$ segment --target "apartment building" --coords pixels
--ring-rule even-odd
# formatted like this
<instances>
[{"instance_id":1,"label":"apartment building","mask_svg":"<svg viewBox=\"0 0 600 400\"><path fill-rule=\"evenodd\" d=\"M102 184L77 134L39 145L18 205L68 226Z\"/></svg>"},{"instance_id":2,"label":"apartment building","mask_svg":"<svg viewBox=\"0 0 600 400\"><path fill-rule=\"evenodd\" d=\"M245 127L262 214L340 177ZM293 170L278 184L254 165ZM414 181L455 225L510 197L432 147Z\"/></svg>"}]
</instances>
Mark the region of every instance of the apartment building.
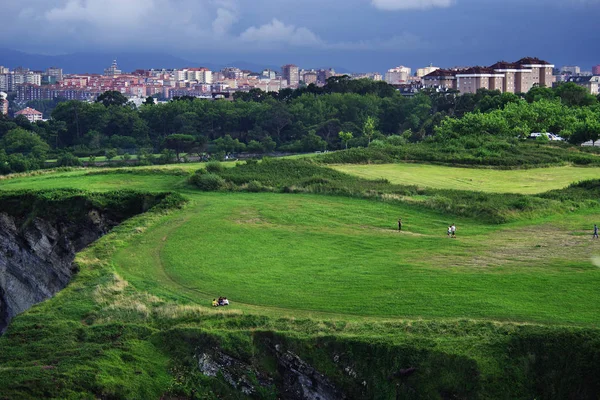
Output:
<instances>
[{"instance_id":1,"label":"apartment building","mask_svg":"<svg viewBox=\"0 0 600 400\"><path fill-rule=\"evenodd\" d=\"M213 80L212 77L212 71L206 68L189 68L186 73L186 80L191 81L195 81L199 83L207 84L211 84Z\"/></svg>"},{"instance_id":2,"label":"apartment building","mask_svg":"<svg viewBox=\"0 0 600 400\"><path fill-rule=\"evenodd\" d=\"M457 90L463 93L475 93L480 89L498 90L502 92L517 93L529 91L533 86L540 86L551 87L554 82L553 70L554 65L537 58L527 57L513 63L502 61L487 67L472 67L464 69L444 70L437 70L423 77L423 86L428 87Z\"/></svg>"},{"instance_id":3,"label":"apartment building","mask_svg":"<svg viewBox=\"0 0 600 400\"><path fill-rule=\"evenodd\" d=\"M282 76L285 81L287 81L288 87L293 88L297 88L299 84L300 79L298 66L291 64L282 66Z\"/></svg>"},{"instance_id":4,"label":"apartment building","mask_svg":"<svg viewBox=\"0 0 600 400\"><path fill-rule=\"evenodd\" d=\"M3 92L0 92L0 114L3 115L8 115L8 109L9 103L7 99L7 94Z\"/></svg>"},{"instance_id":5,"label":"apartment building","mask_svg":"<svg viewBox=\"0 0 600 400\"><path fill-rule=\"evenodd\" d=\"M577 84L579 86L586 88L590 94L595 95L600 94L600 76L573 76L568 78L567 78L565 82L569 82Z\"/></svg>"},{"instance_id":6,"label":"apartment building","mask_svg":"<svg viewBox=\"0 0 600 400\"><path fill-rule=\"evenodd\" d=\"M564 66L560 68L560 72L561 74L578 75L581 73L581 68L578 66Z\"/></svg>"},{"instance_id":7,"label":"apartment building","mask_svg":"<svg viewBox=\"0 0 600 400\"><path fill-rule=\"evenodd\" d=\"M335 70L331 68L329 69L321 69L317 71L317 77L318 83L325 84L329 78L335 76L336 74Z\"/></svg>"},{"instance_id":8,"label":"apartment building","mask_svg":"<svg viewBox=\"0 0 600 400\"><path fill-rule=\"evenodd\" d=\"M422 77L431 73L441 68L437 67L436 67L431 64L429 66L422 68L417 69L416 75L418 78L422 78Z\"/></svg>"},{"instance_id":9,"label":"apartment building","mask_svg":"<svg viewBox=\"0 0 600 400\"><path fill-rule=\"evenodd\" d=\"M390 69L385 73L384 79L388 84L397 85L407 83L411 74L411 68L403 66L398 66L398 67Z\"/></svg>"},{"instance_id":10,"label":"apartment building","mask_svg":"<svg viewBox=\"0 0 600 400\"><path fill-rule=\"evenodd\" d=\"M11 92L16 91L18 85L26 84L30 84L41 85L41 74L31 71L21 72L11 71L5 74L0 74L0 91Z\"/></svg>"},{"instance_id":11,"label":"apartment building","mask_svg":"<svg viewBox=\"0 0 600 400\"><path fill-rule=\"evenodd\" d=\"M26 117L31 123L33 123L37 121L41 121L43 118L43 114L40 112L34 109L28 107L24 109L15 113L15 117L22 115Z\"/></svg>"},{"instance_id":12,"label":"apartment building","mask_svg":"<svg viewBox=\"0 0 600 400\"><path fill-rule=\"evenodd\" d=\"M51 68L47 68L43 76L52 77L53 77L55 82L61 82L63 79L63 72L62 68L54 67L49 67Z\"/></svg>"},{"instance_id":13,"label":"apartment building","mask_svg":"<svg viewBox=\"0 0 600 400\"><path fill-rule=\"evenodd\" d=\"M318 77L317 72L315 71L310 71L303 74L303 81L306 85L315 84L317 83Z\"/></svg>"}]
</instances>

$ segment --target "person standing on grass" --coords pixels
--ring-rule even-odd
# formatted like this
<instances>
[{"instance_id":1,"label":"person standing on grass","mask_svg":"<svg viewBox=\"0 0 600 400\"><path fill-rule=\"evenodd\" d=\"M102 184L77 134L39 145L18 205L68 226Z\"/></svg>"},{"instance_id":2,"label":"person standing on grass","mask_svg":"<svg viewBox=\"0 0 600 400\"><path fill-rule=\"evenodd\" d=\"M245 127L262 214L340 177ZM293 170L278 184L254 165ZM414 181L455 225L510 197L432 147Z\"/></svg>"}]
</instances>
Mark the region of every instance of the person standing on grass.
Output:
<instances>
[{"instance_id":1,"label":"person standing on grass","mask_svg":"<svg viewBox=\"0 0 600 400\"><path fill-rule=\"evenodd\" d=\"M398 220L398 230L401 231L402 231L402 220L400 217Z\"/></svg>"},{"instance_id":2,"label":"person standing on grass","mask_svg":"<svg viewBox=\"0 0 600 400\"><path fill-rule=\"evenodd\" d=\"M593 238L598 239L599 237L598 233L598 229L597 224L594 224L594 229Z\"/></svg>"},{"instance_id":3,"label":"person standing on grass","mask_svg":"<svg viewBox=\"0 0 600 400\"><path fill-rule=\"evenodd\" d=\"M450 237L451 237L452 233L452 226L448 226L447 232L447 236Z\"/></svg>"},{"instance_id":4,"label":"person standing on grass","mask_svg":"<svg viewBox=\"0 0 600 400\"><path fill-rule=\"evenodd\" d=\"M456 227L454 223L451 226L451 236L452 238L456 238Z\"/></svg>"}]
</instances>

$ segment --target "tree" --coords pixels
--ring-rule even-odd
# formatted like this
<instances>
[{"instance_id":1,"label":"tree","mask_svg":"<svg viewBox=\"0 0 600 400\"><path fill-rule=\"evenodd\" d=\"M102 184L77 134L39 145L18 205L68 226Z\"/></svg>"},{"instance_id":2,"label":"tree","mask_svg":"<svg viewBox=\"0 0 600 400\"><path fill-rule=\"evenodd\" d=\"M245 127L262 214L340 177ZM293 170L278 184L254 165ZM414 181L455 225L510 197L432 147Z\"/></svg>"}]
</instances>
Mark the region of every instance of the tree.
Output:
<instances>
[{"instance_id":1,"label":"tree","mask_svg":"<svg viewBox=\"0 0 600 400\"><path fill-rule=\"evenodd\" d=\"M155 100L152 96L148 96L142 104L145 105L151 106L155 104Z\"/></svg>"},{"instance_id":2,"label":"tree","mask_svg":"<svg viewBox=\"0 0 600 400\"><path fill-rule=\"evenodd\" d=\"M174 150L176 155L177 161L180 162L180 153L189 151L190 148L194 145L195 139L192 135L178 134L173 134L165 137L165 147L169 149Z\"/></svg>"},{"instance_id":3,"label":"tree","mask_svg":"<svg viewBox=\"0 0 600 400\"><path fill-rule=\"evenodd\" d=\"M353 134L352 132L348 132L340 131L338 134L339 137L344 144L346 149L348 148L348 142L353 138Z\"/></svg>"},{"instance_id":4,"label":"tree","mask_svg":"<svg viewBox=\"0 0 600 400\"><path fill-rule=\"evenodd\" d=\"M112 90L114 91L107 91L98 96L95 103L102 103L105 107L114 106L123 106L128 103L128 99L121 92Z\"/></svg>"},{"instance_id":5,"label":"tree","mask_svg":"<svg viewBox=\"0 0 600 400\"><path fill-rule=\"evenodd\" d=\"M44 161L49 148L48 144L43 141L37 134L27 131L21 128L17 128L8 132L2 139L0 143L1 147L5 150L8 155L16 154L20 154L43 161Z\"/></svg>"},{"instance_id":6,"label":"tree","mask_svg":"<svg viewBox=\"0 0 600 400\"><path fill-rule=\"evenodd\" d=\"M561 98L562 102L568 106L586 106L593 105L597 101L595 97L591 95L587 89L576 84L572 82L569 82L558 85L555 89L555 92L557 96Z\"/></svg>"},{"instance_id":7,"label":"tree","mask_svg":"<svg viewBox=\"0 0 600 400\"><path fill-rule=\"evenodd\" d=\"M376 132L376 122L374 118L370 116L368 116L364 123L363 128L363 133L368 139L368 140L369 145L371 141Z\"/></svg>"},{"instance_id":8,"label":"tree","mask_svg":"<svg viewBox=\"0 0 600 400\"><path fill-rule=\"evenodd\" d=\"M105 152L105 154L106 160L110 162L111 160L117 156L117 153L115 149L107 149Z\"/></svg>"}]
</instances>

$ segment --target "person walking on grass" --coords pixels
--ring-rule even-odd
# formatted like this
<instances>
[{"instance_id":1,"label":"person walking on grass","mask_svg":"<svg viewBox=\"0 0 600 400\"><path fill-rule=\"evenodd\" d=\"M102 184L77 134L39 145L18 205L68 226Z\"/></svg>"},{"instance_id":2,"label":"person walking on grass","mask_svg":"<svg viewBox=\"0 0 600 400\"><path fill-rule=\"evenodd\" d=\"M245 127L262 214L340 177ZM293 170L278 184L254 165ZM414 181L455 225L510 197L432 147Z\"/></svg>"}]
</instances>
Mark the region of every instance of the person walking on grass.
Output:
<instances>
[{"instance_id":1,"label":"person walking on grass","mask_svg":"<svg viewBox=\"0 0 600 400\"><path fill-rule=\"evenodd\" d=\"M447 236L450 237L451 237L452 233L452 226L448 226L447 232Z\"/></svg>"},{"instance_id":2,"label":"person walking on grass","mask_svg":"<svg viewBox=\"0 0 600 400\"><path fill-rule=\"evenodd\" d=\"M451 226L451 236L452 238L456 238L456 227L454 223Z\"/></svg>"},{"instance_id":3,"label":"person walking on grass","mask_svg":"<svg viewBox=\"0 0 600 400\"><path fill-rule=\"evenodd\" d=\"M594 224L594 229L593 238L598 239L599 237L598 233L598 229L597 224Z\"/></svg>"},{"instance_id":4,"label":"person walking on grass","mask_svg":"<svg viewBox=\"0 0 600 400\"><path fill-rule=\"evenodd\" d=\"M402 220L400 217L398 220L398 230L401 231L402 231Z\"/></svg>"}]
</instances>

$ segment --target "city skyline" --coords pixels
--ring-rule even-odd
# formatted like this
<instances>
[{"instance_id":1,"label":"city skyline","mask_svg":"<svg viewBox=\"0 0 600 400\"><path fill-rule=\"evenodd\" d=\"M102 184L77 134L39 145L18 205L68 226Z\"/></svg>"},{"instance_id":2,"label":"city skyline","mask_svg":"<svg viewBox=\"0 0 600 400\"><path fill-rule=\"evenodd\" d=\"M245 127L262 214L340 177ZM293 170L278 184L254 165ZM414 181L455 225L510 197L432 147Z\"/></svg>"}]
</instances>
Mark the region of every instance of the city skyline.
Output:
<instances>
[{"instance_id":1,"label":"city skyline","mask_svg":"<svg viewBox=\"0 0 600 400\"><path fill-rule=\"evenodd\" d=\"M251 6L238 0L169 0L159 4L154 1L133 0L126 2L111 0L102 3L89 0L6 0L2 10L9 16L0 28L0 47L38 54L54 55L81 52L163 52L198 63L209 62L222 64L237 60L264 65L283 65L291 63L301 66L344 68L354 72L383 71L398 65L407 65L414 69L433 63L441 67L460 65L487 65L490 59L499 60L515 59L533 55L553 60L556 65L580 65L585 70L598 63L595 53L581 51L581 39L594 43L600 36L595 28L594 11L600 10L600 0L547 0L542 14L537 0L508 0L502 3L472 0L356 0L328 2L281 0L275 4L258 0Z\"/></svg>"}]
</instances>

